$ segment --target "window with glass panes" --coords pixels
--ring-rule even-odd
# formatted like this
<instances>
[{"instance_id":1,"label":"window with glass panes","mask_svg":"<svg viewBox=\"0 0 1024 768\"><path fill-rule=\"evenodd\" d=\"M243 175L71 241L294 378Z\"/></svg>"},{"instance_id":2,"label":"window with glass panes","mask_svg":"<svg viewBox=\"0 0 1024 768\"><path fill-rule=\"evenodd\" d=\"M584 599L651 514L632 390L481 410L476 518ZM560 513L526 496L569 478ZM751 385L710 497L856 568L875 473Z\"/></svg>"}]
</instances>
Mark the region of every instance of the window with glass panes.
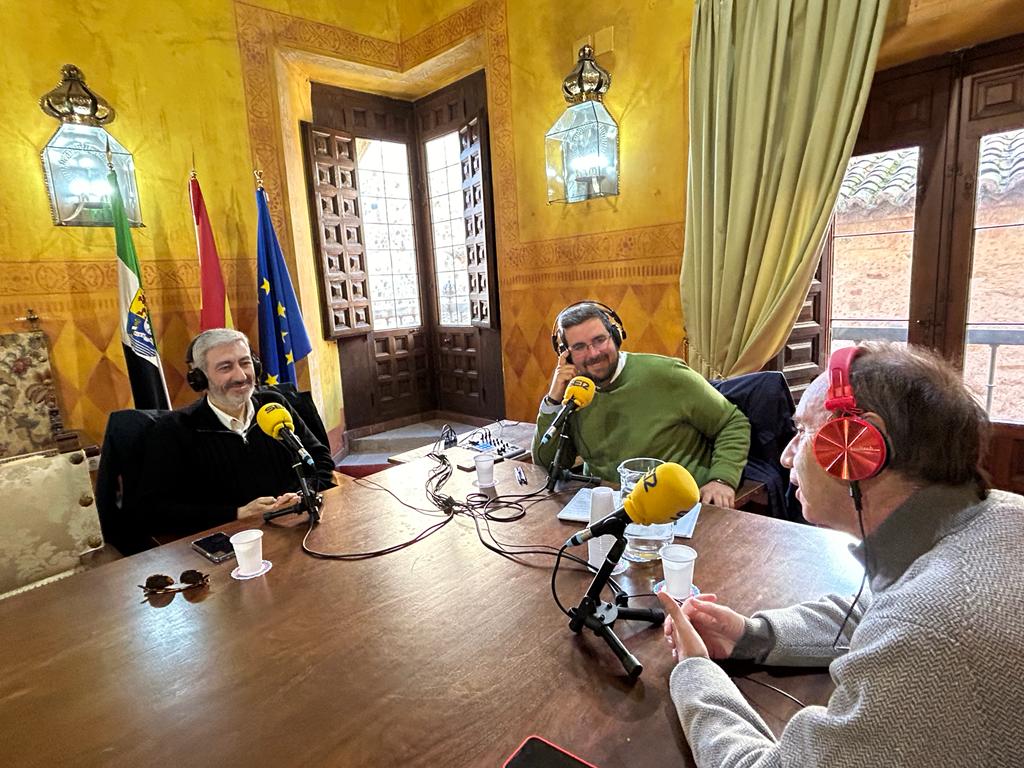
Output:
<instances>
[{"instance_id":1,"label":"window with glass panes","mask_svg":"<svg viewBox=\"0 0 1024 768\"><path fill-rule=\"evenodd\" d=\"M374 330L415 327L421 325L421 310L419 300L419 280L416 259L408 152L404 143L356 138L358 188L362 208L366 261Z\"/></svg>"},{"instance_id":2,"label":"window with glass panes","mask_svg":"<svg viewBox=\"0 0 1024 768\"><path fill-rule=\"evenodd\" d=\"M465 231L459 137L457 130L425 142L426 165L429 205L433 235L432 250L435 265L439 321L441 325L470 325L470 296L465 245Z\"/></svg>"}]
</instances>

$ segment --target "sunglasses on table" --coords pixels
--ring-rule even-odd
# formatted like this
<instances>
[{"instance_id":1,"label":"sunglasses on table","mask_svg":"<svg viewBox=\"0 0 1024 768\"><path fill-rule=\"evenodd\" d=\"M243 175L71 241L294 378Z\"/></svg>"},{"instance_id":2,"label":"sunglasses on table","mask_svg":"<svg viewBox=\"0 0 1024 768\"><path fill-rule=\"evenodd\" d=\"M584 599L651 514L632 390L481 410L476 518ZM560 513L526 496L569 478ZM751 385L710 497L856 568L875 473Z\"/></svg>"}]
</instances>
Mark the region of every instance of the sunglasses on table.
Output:
<instances>
[{"instance_id":1,"label":"sunglasses on table","mask_svg":"<svg viewBox=\"0 0 1024 768\"><path fill-rule=\"evenodd\" d=\"M172 594L207 585L209 584L210 576L193 569L182 572L177 583L167 575L159 574L148 577L144 585L138 585L142 590L145 598L156 595Z\"/></svg>"}]
</instances>

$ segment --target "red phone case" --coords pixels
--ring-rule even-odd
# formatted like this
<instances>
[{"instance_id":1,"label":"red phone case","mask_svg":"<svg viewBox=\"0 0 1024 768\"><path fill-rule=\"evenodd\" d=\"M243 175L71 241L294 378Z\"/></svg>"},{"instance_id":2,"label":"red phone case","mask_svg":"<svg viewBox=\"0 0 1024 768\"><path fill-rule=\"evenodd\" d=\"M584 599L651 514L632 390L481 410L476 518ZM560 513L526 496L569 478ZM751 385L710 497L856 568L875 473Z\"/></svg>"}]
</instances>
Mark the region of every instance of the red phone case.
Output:
<instances>
[{"instance_id":1,"label":"red phone case","mask_svg":"<svg viewBox=\"0 0 1024 768\"><path fill-rule=\"evenodd\" d=\"M537 735L531 735L525 739L511 756L503 763L503 768L598 768L592 764L545 739Z\"/></svg>"}]
</instances>

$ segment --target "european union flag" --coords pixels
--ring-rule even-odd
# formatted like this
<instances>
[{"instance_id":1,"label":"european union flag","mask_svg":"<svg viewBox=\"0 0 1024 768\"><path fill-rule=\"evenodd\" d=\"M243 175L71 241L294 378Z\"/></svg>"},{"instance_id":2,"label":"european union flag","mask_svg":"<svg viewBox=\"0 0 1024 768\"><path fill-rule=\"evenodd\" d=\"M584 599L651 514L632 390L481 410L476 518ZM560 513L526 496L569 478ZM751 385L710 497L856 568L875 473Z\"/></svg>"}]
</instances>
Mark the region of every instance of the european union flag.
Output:
<instances>
[{"instance_id":1,"label":"european union flag","mask_svg":"<svg viewBox=\"0 0 1024 768\"><path fill-rule=\"evenodd\" d=\"M311 348L293 287L270 215L265 191L260 187L256 192L258 211L258 240L257 247L259 346L265 384L275 384L286 382L297 384L294 363L310 354Z\"/></svg>"}]
</instances>

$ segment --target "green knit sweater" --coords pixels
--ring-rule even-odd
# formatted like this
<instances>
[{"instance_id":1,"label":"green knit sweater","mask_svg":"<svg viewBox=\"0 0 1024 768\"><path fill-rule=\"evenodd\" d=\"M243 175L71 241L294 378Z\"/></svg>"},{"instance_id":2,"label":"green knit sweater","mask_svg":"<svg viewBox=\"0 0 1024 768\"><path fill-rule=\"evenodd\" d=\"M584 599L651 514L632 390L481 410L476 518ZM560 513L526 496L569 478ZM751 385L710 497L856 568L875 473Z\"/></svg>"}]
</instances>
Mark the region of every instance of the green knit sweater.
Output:
<instances>
[{"instance_id":1,"label":"green knit sweater","mask_svg":"<svg viewBox=\"0 0 1024 768\"><path fill-rule=\"evenodd\" d=\"M573 415L568 426L569 443L562 464L570 466L578 454L587 463L588 471L608 482L619 482L617 466L626 458L649 457L679 463L690 471L699 486L716 479L738 488L749 448L750 432L748 419L697 373L678 359L649 354L630 353L617 377L597 392L589 406ZM553 460L559 442L556 438L541 447L540 437L553 421L555 414L542 412L538 416L532 448L535 463L547 467Z\"/></svg>"}]
</instances>

